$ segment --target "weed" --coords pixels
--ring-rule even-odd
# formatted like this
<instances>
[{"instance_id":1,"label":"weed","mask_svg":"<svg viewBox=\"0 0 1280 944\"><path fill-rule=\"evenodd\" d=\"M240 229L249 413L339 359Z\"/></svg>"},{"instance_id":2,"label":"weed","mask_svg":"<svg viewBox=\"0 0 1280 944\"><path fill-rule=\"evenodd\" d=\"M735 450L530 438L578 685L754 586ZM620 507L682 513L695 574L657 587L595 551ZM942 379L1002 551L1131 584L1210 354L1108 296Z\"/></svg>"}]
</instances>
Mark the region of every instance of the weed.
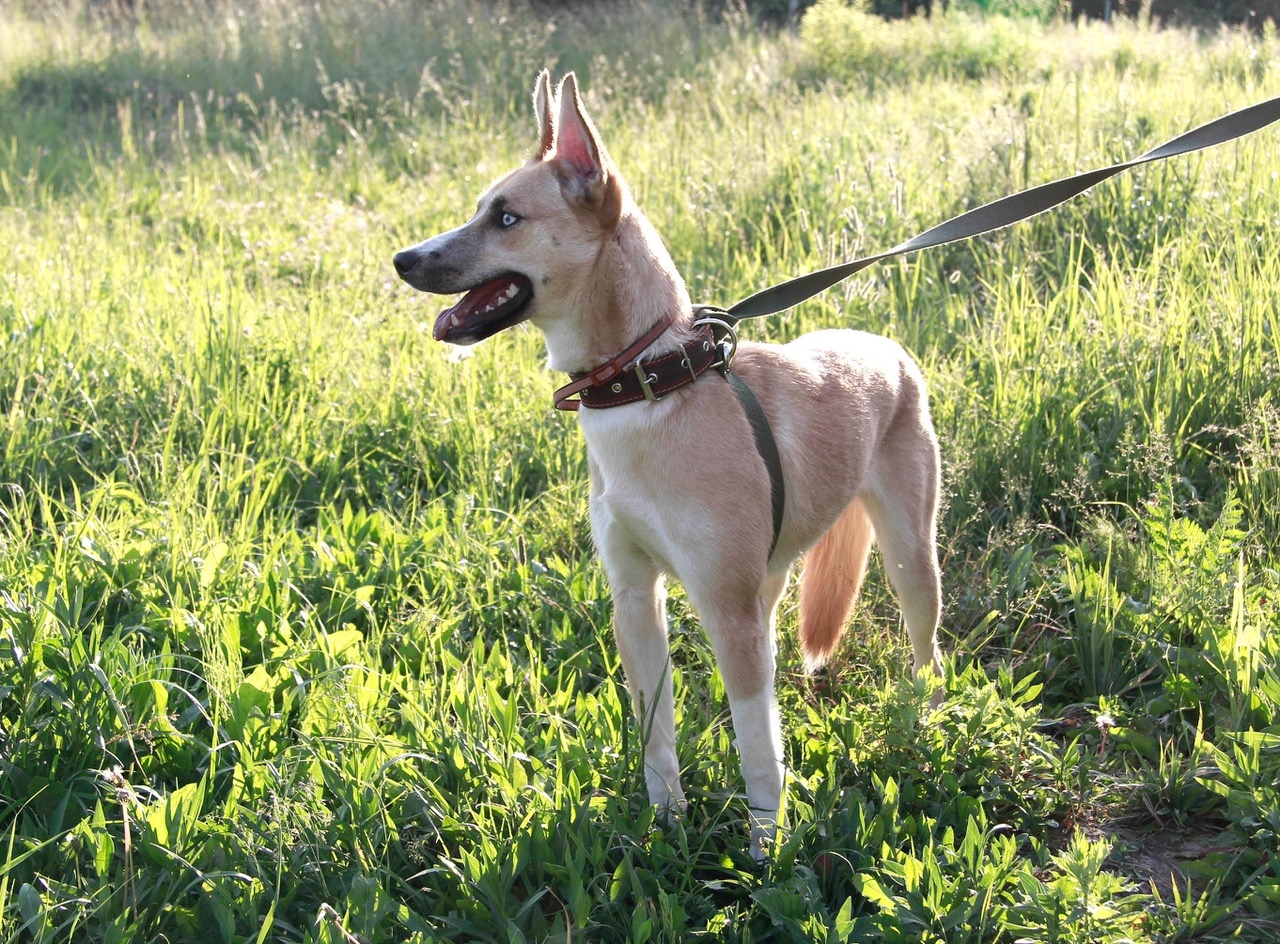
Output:
<instances>
[{"instance_id":1,"label":"weed","mask_svg":"<svg viewBox=\"0 0 1280 944\"><path fill-rule=\"evenodd\" d=\"M731 727L709 648L679 588L670 597L679 746L691 808L668 824L645 806L639 740L609 636L609 596L586 534L587 467L575 427L553 412L537 335L515 331L458 360L435 345L422 299L399 287L388 262L394 249L453 224L488 180L522 158L532 142L527 92L538 68L577 69L617 158L700 300L731 303L770 282L884 245L1010 190L1130 156L1216 114L1277 93L1276 34L1163 32L1142 21L1073 28L1036 15L1048 4L975 4L1032 15L984 20L966 12L888 23L830 1L809 10L796 37L675 3L547 4L217 2L0 4L0 639L0 941L800 940L957 941L1275 940L1280 921L1276 528L1280 527L1276 405L1280 192L1270 134L1111 181L1061 209L1009 230L874 269L790 313L743 329L771 341L839 324L897 336L925 365L943 444L948 702L934 714L906 677L896 606L874 572L844 648L818 678L795 673L794 602L783 601L780 696L789 765L785 834L766 871L750 864ZM1117 822L1129 828L1198 826L1215 838L1180 861L1183 881L1150 885L1129 873Z\"/></svg>"}]
</instances>

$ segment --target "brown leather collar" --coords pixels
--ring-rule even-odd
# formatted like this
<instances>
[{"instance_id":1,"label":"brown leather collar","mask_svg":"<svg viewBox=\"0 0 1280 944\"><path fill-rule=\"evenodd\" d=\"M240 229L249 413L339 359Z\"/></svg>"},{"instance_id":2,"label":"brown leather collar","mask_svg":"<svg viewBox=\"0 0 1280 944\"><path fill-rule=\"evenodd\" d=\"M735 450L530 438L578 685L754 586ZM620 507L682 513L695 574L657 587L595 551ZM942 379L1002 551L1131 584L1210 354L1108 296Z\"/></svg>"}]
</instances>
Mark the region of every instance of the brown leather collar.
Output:
<instances>
[{"instance_id":1,"label":"brown leather collar","mask_svg":"<svg viewBox=\"0 0 1280 944\"><path fill-rule=\"evenodd\" d=\"M721 353L710 326L703 326L693 338L680 349L652 360L637 363L636 358L671 326L671 318L665 318L641 338L606 363L585 374L572 374L573 381L557 390L554 395L554 403L557 409L574 411L583 406L592 409L604 409L647 399L655 401L673 391L693 382L704 372L722 362ZM576 393L579 399L570 399Z\"/></svg>"}]
</instances>

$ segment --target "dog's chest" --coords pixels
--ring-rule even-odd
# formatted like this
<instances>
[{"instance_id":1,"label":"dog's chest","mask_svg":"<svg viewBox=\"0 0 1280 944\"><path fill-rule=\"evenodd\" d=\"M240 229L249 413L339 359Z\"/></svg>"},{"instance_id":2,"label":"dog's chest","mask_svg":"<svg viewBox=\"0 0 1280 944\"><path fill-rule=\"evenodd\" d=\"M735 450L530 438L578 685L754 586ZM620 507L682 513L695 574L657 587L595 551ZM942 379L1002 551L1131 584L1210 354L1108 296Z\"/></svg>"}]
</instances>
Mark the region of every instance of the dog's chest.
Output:
<instances>
[{"instance_id":1,"label":"dog's chest","mask_svg":"<svg viewBox=\"0 0 1280 944\"><path fill-rule=\"evenodd\" d=\"M593 527L620 527L636 537L647 536L641 543L651 546L656 534L669 532L667 520L681 501L680 482L682 475L680 450L673 449L664 426L666 404L646 404L581 414L582 426L587 447L592 481L591 498Z\"/></svg>"},{"instance_id":2,"label":"dog's chest","mask_svg":"<svg viewBox=\"0 0 1280 944\"><path fill-rule=\"evenodd\" d=\"M630 501L650 491L655 476L662 474L669 464L664 448L660 423L656 422L656 414L668 412L657 404L637 404L627 407L601 411L584 412L580 418L590 462L592 478L592 500L616 503L624 499Z\"/></svg>"}]
</instances>

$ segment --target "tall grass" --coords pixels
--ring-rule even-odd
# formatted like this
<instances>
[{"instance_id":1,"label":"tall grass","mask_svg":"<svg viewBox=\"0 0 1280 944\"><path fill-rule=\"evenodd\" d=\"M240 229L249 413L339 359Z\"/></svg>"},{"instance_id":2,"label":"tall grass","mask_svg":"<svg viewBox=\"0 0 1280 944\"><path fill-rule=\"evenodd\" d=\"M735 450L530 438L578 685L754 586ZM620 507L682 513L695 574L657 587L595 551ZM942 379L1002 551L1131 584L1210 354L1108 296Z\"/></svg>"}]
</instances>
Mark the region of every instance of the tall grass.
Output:
<instances>
[{"instance_id":1,"label":"tall grass","mask_svg":"<svg viewBox=\"0 0 1280 944\"><path fill-rule=\"evenodd\" d=\"M1125 21L1110 29L950 16L886 23L824 1L789 35L667 3L535 8L449 0L428 5L331 0L309 4L142 4L129 16L93 5L0 5L0 883L0 941L800 940L965 941L1273 940L1277 932L1280 687L1276 606L1280 479L1276 406L1280 195L1273 133L1125 176L1032 223L877 268L748 334L773 340L840 323L899 337L926 367L947 468L942 530L950 675L947 707L931 717L907 677L894 600L875 577L845 649L824 677L800 676L785 603L780 690L789 770L785 839L763 873L745 857L745 815L723 691L694 613L677 588L671 602L679 746L692 808L682 821L663 826L645 805L639 743L609 636L609 596L586 534L587 472L576 427L552 409L538 335L514 330L460 359L430 340L433 304L396 283L388 259L397 248L456 223L488 180L527 155L533 135L527 94L537 68L580 71L596 123L700 299L729 303L775 280L880 247L1010 190L1135 154L1217 114L1278 93L1275 34L1171 32Z\"/></svg>"}]
</instances>

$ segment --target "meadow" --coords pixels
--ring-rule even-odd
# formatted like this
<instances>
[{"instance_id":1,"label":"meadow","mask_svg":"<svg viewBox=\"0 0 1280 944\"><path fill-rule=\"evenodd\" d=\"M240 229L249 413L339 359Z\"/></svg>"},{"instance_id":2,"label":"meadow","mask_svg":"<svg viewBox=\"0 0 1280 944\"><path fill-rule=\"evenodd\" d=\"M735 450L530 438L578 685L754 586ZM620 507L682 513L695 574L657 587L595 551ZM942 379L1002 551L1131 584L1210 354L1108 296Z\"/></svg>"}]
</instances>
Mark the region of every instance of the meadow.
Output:
<instances>
[{"instance_id":1,"label":"meadow","mask_svg":"<svg viewBox=\"0 0 1280 944\"><path fill-rule=\"evenodd\" d=\"M782 605L779 690L789 771L783 837L765 868L745 856L746 812L726 704L706 640L678 587L670 600L679 747L691 809L666 825L646 806L640 743L611 639L609 595L587 534L585 453L573 416L554 412L539 334L519 328L462 355L430 339L438 303L397 282L392 253L463 220L488 181L527 156L535 141L529 94L537 69L576 70L606 142L700 301L728 304L780 279L891 245L958 212L1026 186L1131 157L1217 115L1280 94L1276 30L1203 32L987 15L958 0L934 19L888 21L824 0L792 31L668 0L560 5L374 0L191 0L118 6L0 2L0 942L416 942L488 941L1273 942L1280 931L1280 130L1123 175L1030 223L875 267L795 311L746 324L745 336L780 341L822 326L848 325L893 335L918 357L930 382L946 478L941 521L947 702L934 713L909 678L907 647L878 563L834 664L815 678L800 671L792 595Z\"/></svg>"}]
</instances>

